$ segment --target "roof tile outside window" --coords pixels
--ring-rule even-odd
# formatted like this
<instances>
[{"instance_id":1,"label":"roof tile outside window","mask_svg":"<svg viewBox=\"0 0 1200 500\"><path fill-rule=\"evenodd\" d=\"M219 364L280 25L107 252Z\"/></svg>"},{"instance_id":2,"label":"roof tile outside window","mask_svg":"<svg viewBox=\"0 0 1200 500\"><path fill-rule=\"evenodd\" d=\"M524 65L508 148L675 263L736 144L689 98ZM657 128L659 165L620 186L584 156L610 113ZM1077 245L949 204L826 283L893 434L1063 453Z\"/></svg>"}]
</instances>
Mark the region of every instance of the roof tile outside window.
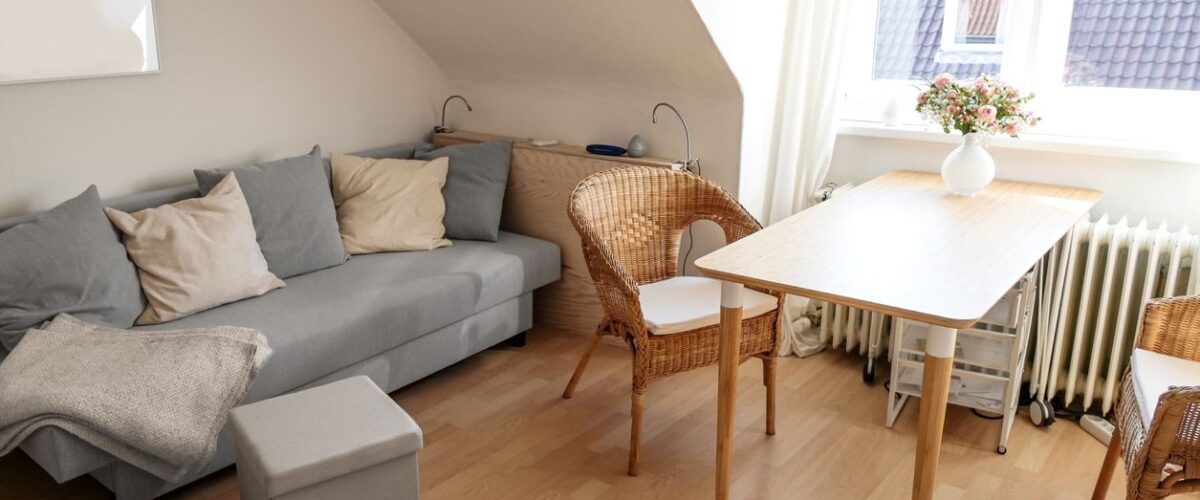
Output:
<instances>
[{"instance_id":1,"label":"roof tile outside window","mask_svg":"<svg viewBox=\"0 0 1200 500\"><path fill-rule=\"evenodd\" d=\"M877 80L928 80L940 73L946 72L961 77L972 77L987 73L997 73L1000 69L1001 51L942 51L942 31L946 0L879 0L873 72L873 78ZM968 31L986 28L982 20L980 26L968 27ZM969 2L973 4L985 4L990 2ZM980 16L985 22L988 16Z\"/></svg>"},{"instance_id":2,"label":"roof tile outside window","mask_svg":"<svg viewBox=\"0 0 1200 500\"><path fill-rule=\"evenodd\" d=\"M1074 0L1064 82L1067 86L1086 86L1178 90L1200 90L1200 2L1193 0Z\"/></svg>"}]
</instances>

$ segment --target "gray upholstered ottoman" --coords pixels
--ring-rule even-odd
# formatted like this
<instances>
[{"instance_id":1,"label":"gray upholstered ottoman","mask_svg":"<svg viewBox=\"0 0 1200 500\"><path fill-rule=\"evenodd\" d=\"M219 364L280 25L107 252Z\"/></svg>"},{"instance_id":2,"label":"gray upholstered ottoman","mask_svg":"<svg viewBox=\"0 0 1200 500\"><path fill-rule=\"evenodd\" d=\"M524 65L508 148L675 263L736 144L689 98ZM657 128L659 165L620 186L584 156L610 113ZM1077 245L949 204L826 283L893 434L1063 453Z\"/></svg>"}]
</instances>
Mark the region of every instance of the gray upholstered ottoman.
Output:
<instances>
[{"instance_id":1,"label":"gray upholstered ottoman","mask_svg":"<svg viewBox=\"0 0 1200 500\"><path fill-rule=\"evenodd\" d=\"M422 448L422 432L415 422L368 378L361 376L236 408L231 413L231 425L237 447L237 468L241 497L247 500L283 499L417 499L419 495L417 452Z\"/></svg>"}]
</instances>

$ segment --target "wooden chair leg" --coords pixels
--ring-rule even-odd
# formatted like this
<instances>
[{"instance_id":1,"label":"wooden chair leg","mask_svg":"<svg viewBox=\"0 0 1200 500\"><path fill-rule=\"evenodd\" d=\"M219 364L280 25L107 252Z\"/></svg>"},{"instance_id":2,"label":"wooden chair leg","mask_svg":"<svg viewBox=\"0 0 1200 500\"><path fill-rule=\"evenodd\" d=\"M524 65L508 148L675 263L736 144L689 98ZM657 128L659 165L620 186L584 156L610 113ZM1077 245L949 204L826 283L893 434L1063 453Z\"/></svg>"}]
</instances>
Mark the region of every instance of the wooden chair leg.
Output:
<instances>
[{"instance_id":1,"label":"wooden chair leg","mask_svg":"<svg viewBox=\"0 0 1200 500\"><path fill-rule=\"evenodd\" d=\"M602 325L598 330L587 349L580 360L569 382L562 395L562 399L570 399L586 368L593 354L606 330Z\"/></svg>"},{"instance_id":2,"label":"wooden chair leg","mask_svg":"<svg viewBox=\"0 0 1200 500\"><path fill-rule=\"evenodd\" d=\"M1092 496L1092 500L1102 500L1106 497L1111 481L1112 477L1121 454L1121 441L1119 428L1115 428L1109 444Z\"/></svg>"},{"instance_id":3,"label":"wooden chair leg","mask_svg":"<svg viewBox=\"0 0 1200 500\"><path fill-rule=\"evenodd\" d=\"M764 384L766 387L766 435L775 435L776 383L776 368L777 358L768 356L762 358Z\"/></svg>"},{"instance_id":4,"label":"wooden chair leg","mask_svg":"<svg viewBox=\"0 0 1200 500\"><path fill-rule=\"evenodd\" d=\"M640 437L644 410L645 392L645 388L635 388L632 392L631 429L630 451L629 455L628 476L638 476L638 459L640 447Z\"/></svg>"}]
</instances>

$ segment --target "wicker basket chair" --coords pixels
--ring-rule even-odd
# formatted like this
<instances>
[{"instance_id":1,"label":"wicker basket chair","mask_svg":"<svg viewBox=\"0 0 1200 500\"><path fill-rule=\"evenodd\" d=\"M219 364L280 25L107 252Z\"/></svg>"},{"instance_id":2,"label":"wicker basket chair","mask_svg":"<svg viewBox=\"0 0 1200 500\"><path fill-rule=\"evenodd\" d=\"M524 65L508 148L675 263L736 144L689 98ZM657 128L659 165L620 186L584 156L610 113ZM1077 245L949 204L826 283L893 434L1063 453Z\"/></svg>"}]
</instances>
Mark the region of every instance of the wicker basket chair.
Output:
<instances>
[{"instance_id":1,"label":"wicker basket chair","mask_svg":"<svg viewBox=\"0 0 1200 500\"><path fill-rule=\"evenodd\" d=\"M628 475L637 476L640 434L647 386L653 380L716 363L719 352L719 324L665 336L649 333L639 299L639 286L676 277L681 234L688 225L699 220L710 220L721 226L728 244L762 229L760 224L722 188L705 179L689 173L650 167L621 167L598 172L583 180L572 193L569 204L569 216L581 238L583 252L605 314L561 397L570 398L602 336L610 335L625 339L632 351L632 421ZM767 396L767 434L774 435L775 371L782 295L758 289L775 297L773 311L743 320L742 361L753 355L762 359Z\"/></svg>"},{"instance_id":2,"label":"wicker basket chair","mask_svg":"<svg viewBox=\"0 0 1200 500\"><path fill-rule=\"evenodd\" d=\"M1132 369L1126 368L1115 412L1117 422L1092 498L1101 499L1105 497L1118 457L1123 455L1127 477L1127 499L1151 499L1200 490L1200 427L1200 387L1172 387L1159 398L1152 421L1146 426L1136 397ZM1151 301L1147 306L1138 348L1191 361L1200 361L1200 297L1178 297ZM1175 464L1165 476L1164 468L1169 464Z\"/></svg>"}]
</instances>

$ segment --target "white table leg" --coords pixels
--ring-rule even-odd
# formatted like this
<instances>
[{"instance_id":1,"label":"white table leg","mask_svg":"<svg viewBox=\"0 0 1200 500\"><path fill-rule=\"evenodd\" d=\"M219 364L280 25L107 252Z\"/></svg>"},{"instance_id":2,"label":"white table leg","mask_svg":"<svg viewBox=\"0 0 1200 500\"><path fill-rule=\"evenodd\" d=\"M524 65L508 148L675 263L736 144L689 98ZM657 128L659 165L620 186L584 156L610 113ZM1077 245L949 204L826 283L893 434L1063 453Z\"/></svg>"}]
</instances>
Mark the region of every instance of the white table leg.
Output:
<instances>
[{"instance_id":1,"label":"white table leg","mask_svg":"<svg viewBox=\"0 0 1200 500\"><path fill-rule=\"evenodd\" d=\"M927 500L932 498L936 483L936 473L938 464L950 382L951 380L957 330L930 325L925 350L923 382L919 417L916 456L912 495L913 499Z\"/></svg>"},{"instance_id":2,"label":"white table leg","mask_svg":"<svg viewBox=\"0 0 1200 500\"><path fill-rule=\"evenodd\" d=\"M721 336L719 351L719 374L716 495L717 500L726 500L729 496L733 444L737 378L740 359L740 346L742 334L742 306L743 284L722 281L720 326Z\"/></svg>"}]
</instances>

